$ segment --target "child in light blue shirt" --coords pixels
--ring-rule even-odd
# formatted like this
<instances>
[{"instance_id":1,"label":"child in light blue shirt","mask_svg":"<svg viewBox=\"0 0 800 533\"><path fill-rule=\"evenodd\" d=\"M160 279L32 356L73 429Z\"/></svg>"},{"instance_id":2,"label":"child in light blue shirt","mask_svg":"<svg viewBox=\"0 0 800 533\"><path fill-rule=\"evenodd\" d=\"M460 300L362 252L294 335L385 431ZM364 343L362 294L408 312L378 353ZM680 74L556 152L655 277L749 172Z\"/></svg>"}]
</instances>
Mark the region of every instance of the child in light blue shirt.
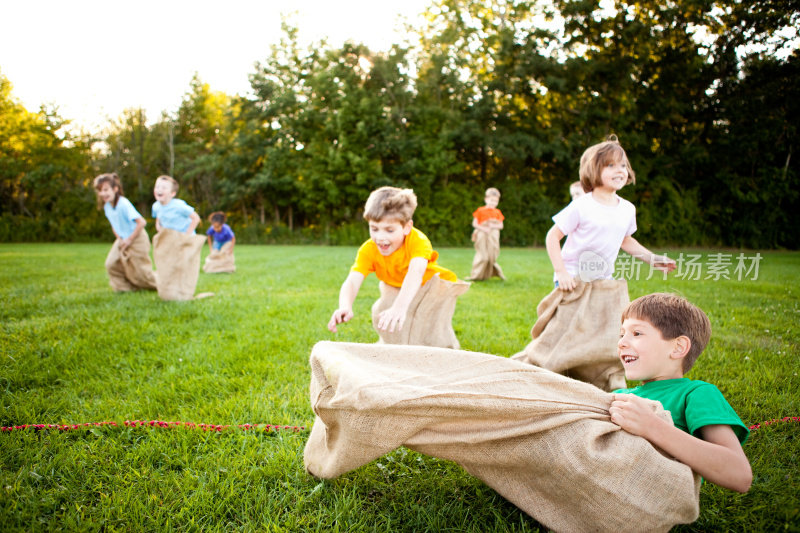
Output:
<instances>
[{"instance_id":1,"label":"child in light blue shirt","mask_svg":"<svg viewBox=\"0 0 800 533\"><path fill-rule=\"evenodd\" d=\"M176 180L170 176L162 175L157 178L154 190L154 195L157 201L153 204L152 215L156 220L156 230L171 229L181 233L194 234L196 228L200 222L200 218L192 207L182 200L174 198L178 191L179 186Z\"/></svg>"}]
</instances>

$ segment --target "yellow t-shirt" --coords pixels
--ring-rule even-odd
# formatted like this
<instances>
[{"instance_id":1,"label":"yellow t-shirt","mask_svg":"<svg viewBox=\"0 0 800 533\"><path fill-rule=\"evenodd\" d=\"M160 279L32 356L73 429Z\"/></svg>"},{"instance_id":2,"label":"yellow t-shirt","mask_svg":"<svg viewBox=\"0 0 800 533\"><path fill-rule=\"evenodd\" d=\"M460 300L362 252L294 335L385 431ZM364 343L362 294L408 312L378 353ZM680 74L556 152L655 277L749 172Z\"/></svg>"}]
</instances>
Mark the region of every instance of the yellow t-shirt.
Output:
<instances>
[{"instance_id":1,"label":"yellow t-shirt","mask_svg":"<svg viewBox=\"0 0 800 533\"><path fill-rule=\"evenodd\" d=\"M411 231L405 238L400 248L388 256L381 255L375 243L371 239L367 241L359 248L355 262L350 270L362 273L366 278L371 272L375 272L378 279L394 287L401 287L408 270L411 259L418 257L422 257L428 260L428 265L423 276L423 285L438 273L441 279L453 282L457 281L457 276L451 271L436 264L438 253L432 249L431 241L420 231L412 226Z\"/></svg>"}]
</instances>

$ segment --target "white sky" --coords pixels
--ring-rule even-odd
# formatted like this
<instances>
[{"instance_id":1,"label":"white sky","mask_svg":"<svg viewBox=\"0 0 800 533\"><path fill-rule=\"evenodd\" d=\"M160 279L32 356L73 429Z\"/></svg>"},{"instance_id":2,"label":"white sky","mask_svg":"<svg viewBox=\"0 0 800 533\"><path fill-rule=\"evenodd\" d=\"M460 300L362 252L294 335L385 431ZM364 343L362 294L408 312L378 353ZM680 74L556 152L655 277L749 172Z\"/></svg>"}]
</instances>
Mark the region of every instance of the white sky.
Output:
<instances>
[{"instance_id":1,"label":"white sky","mask_svg":"<svg viewBox=\"0 0 800 533\"><path fill-rule=\"evenodd\" d=\"M373 50L386 50L391 44L403 42L402 21L407 20L417 26L417 18L432 0L143 0L123 2L111 0L4 0L0 5L0 72L13 84L12 95L31 111L37 111L44 102L57 104L61 117L73 120L73 125L97 131L126 108L143 107L150 121L158 120L162 110L175 112L195 72L214 90L234 95L249 92L248 75L254 72L254 62L268 58L270 46L281 39L281 14L287 15L289 22L298 27L302 46L326 37L332 46L339 46L348 39L367 44Z\"/></svg>"}]
</instances>

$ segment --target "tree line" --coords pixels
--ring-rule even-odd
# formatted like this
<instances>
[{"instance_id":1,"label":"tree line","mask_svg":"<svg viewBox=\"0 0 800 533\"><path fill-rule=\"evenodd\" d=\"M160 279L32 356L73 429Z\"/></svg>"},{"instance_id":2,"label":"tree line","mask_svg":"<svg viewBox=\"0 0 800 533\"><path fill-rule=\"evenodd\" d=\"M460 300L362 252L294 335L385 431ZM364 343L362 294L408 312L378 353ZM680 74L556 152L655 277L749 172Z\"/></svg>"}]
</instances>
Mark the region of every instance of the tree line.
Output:
<instances>
[{"instance_id":1,"label":"tree line","mask_svg":"<svg viewBox=\"0 0 800 533\"><path fill-rule=\"evenodd\" d=\"M637 205L638 238L649 245L694 245L797 249L800 245L797 155L792 154L798 143L800 56L789 30L800 23L800 0L671 0L594 2L589 0L433 0L421 27L409 28L407 42L377 53L358 43L299 45L296 28L284 23L283 38L250 73L251 93L233 96L216 91L195 75L178 109L151 122L141 109L128 109L101 133L67 134L65 119L52 109L29 112L13 98L11 82L0 73L0 238L5 241L96 240L110 237L106 221L94 207L91 179L100 172L118 172L128 197L148 217L157 175L172 174L181 184L180 195L202 215L224 209L240 242L318 242L355 245L367 236L360 214L369 191L384 184L414 188L420 203L414 220L438 246L469 244L471 212L482 203L483 192L489 185L501 189L505 245L541 245L553 215L569 201L568 185L576 179L582 150L614 132L627 151L638 180L620 193Z\"/></svg>"}]
</instances>

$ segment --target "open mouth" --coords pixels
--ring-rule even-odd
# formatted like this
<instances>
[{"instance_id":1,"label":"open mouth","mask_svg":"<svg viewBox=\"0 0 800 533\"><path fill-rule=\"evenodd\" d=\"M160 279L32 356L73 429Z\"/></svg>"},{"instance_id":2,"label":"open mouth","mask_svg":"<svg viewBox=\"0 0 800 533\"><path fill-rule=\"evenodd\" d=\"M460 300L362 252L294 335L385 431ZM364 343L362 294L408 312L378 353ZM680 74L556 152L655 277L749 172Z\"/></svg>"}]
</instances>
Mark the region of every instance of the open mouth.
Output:
<instances>
[{"instance_id":1,"label":"open mouth","mask_svg":"<svg viewBox=\"0 0 800 533\"><path fill-rule=\"evenodd\" d=\"M638 360L638 356L628 354L624 354L619 357L620 358L623 364L630 364Z\"/></svg>"}]
</instances>

